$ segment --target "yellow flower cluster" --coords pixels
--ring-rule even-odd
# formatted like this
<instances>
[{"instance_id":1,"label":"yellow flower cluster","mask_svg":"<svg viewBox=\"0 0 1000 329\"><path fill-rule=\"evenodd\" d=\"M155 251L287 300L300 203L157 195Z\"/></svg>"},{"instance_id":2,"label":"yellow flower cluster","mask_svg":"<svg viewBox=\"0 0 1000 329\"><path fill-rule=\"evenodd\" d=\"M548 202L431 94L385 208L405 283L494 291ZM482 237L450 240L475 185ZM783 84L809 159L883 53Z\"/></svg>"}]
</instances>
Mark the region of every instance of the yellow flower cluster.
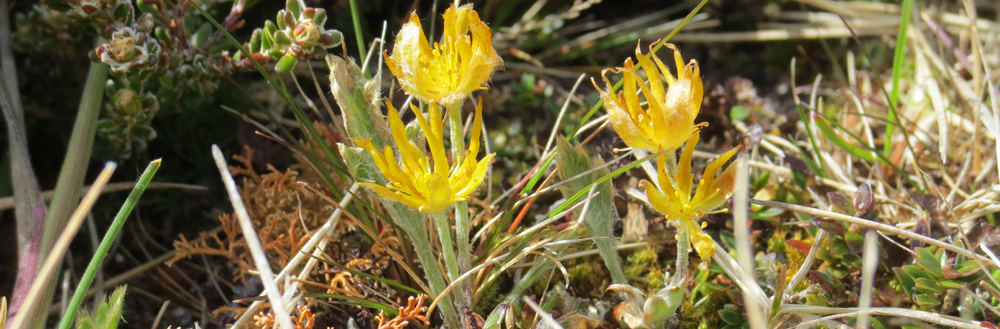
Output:
<instances>
[{"instance_id":1,"label":"yellow flower cluster","mask_svg":"<svg viewBox=\"0 0 1000 329\"><path fill-rule=\"evenodd\" d=\"M440 42L435 42L432 48L425 36L418 16L412 12L408 22L404 24L396 38L391 56L385 55L386 63L390 70L398 79L404 91L421 101L441 105L448 108L465 100L471 92L481 89L496 69L504 63L492 46L492 36L489 27L479 19L478 13L473 10L471 3L458 7L452 5L444 14L444 31Z\"/></svg>"},{"instance_id":2,"label":"yellow flower cluster","mask_svg":"<svg viewBox=\"0 0 1000 329\"><path fill-rule=\"evenodd\" d=\"M672 176L668 176L667 153L661 154L657 160L657 185L645 179L641 183L645 190L650 204L681 232L687 232L691 237L690 241L702 259L711 258L715 252L715 244L711 237L702 231L696 220L707 214L727 211L720 208L733 193L736 170L742 165L742 159L735 162L716 177L720 170L740 149L734 148L710 163L693 195L693 174L691 168L691 157L699 139L698 131L708 123L694 124L695 119L700 110L703 99L703 87L697 62L693 60L685 65L679 50L672 44L664 45L674 51L674 60L678 73L676 79L652 50L658 41L650 46L652 61L637 47L635 53L637 59L648 79L648 83L643 82L631 58L625 61L624 68L606 69L601 73L607 89L599 89L612 127L628 146L653 152L670 152L683 146L684 150ZM623 90L615 95L611 82L606 75L609 71L623 74ZM643 109L639 97L641 93L648 106ZM665 90L661 77L667 81Z\"/></svg>"},{"instance_id":3,"label":"yellow flower cluster","mask_svg":"<svg viewBox=\"0 0 1000 329\"><path fill-rule=\"evenodd\" d=\"M448 208L455 202L464 200L479 187L488 168L490 162L495 154L488 154L480 161L475 160L479 150L480 129L472 129L471 141L465 155L456 159L453 166L449 165L443 142L443 123L440 112L433 108L429 110L429 118L425 118L415 106L410 105L424 134L431 153L431 160L424 154L423 150L408 139L405 132L405 128L396 109L387 101L390 129L401 158L399 163L395 158L393 149L387 145L382 153L368 140L355 140L353 141L371 155L376 165L390 183L386 186L369 183L360 183L382 197L400 202L426 213L433 213ZM481 126L481 101L477 107L473 128Z\"/></svg>"},{"instance_id":4,"label":"yellow flower cluster","mask_svg":"<svg viewBox=\"0 0 1000 329\"><path fill-rule=\"evenodd\" d=\"M481 184L494 154L488 154L480 160L476 160L480 148L481 100L477 107L470 142L465 154L452 154L453 163L449 164L444 145L443 120L438 104L450 108L463 103L474 90L481 89L502 62L492 45L491 31L469 4L459 7L452 5L444 14L444 31L440 42L431 47L424 35L419 18L414 12L396 37L392 55L385 55L388 66L406 92L417 99L429 104L427 118L414 105L410 106L425 137L430 154L429 159L424 151L407 138L404 125L397 111L387 102L391 135L397 149L386 146L384 151L378 150L369 139L353 141L372 156L375 164L389 182L387 186L370 183L361 184L384 198L397 201L426 213L435 213L446 209L456 202L466 200ZM396 151L400 158L397 163Z\"/></svg>"},{"instance_id":5,"label":"yellow flower cluster","mask_svg":"<svg viewBox=\"0 0 1000 329\"><path fill-rule=\"evenodd\" d=\"M602 89L594 82L595 87L600 91L611 125L628 146L657 152L679 148L700 127L708 125L706 123L695 125L694 121L700 110L703 98L703 89L698 63L693 60L685 65L678 49L672 44L665 45L674 51L675 64L678 70L678 75L675 79L668 69L652 50L654 44L650 45L653 61L642 54L638 45L635 52L637 59L648 78L648 85L642 81L631 58L625 61L624 68L602 70L602 78L607 86L607 90ZM623 90L615 95L612 86L606 75L609 71L623 73ZM640 91L647 102L647 109L642 108L638 95ZM661 80L661 74L665 79L670 90L665 90Z\"/></svg>"},{"instance_id":6,"label":"yellow flower cluster","mask_svg":"<svg viewBox=\"0 0 1000 329\"><path fill-rule=\"evenodd\" d=\"M658 188L647 179L641 182L647 194L648 199L653 208L665 216L680 231L687 231L695 248L702 259L712 258L715 251L715 245L711 237L702 231L697 223L697 219L707 214L725 212L727 209L719 209L733 193L736 171L742 163L739 159L716 177L719 171L738 151L740 147L734 148L708 164L696 190L692 196L693 175L691 169L691 158L695 147L699 140L699 134L695 133L689 139L677 164L677 171L672 180L668 178L667 174L663 169L665 165L665 156L658 157Z\"/></svg>"}]
</instances>

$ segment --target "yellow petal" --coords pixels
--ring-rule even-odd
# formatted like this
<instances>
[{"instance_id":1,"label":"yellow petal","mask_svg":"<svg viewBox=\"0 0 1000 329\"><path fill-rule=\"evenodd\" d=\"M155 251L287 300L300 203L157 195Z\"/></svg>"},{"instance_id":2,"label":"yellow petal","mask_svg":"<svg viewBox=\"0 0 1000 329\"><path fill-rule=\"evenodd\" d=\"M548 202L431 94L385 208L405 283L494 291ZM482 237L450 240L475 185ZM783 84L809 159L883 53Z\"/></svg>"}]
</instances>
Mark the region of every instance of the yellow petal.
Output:
<instances>
[{"instance_id":1,"label":"yellow petal","mask_svg":"<svg viewBox=\"0 0 1000 329\"><path fill-rule=\"evenodd\" d=\"M708 186L707 192L700 195L696 195L696 200L692 202L691 208L697 208L705 214L723 205L734 193L736 172L743 166L743 159L739 158L734 162L710 184L704 184Z\"/></svg>"},{"instance_id":2,"label":"yellow petal","mask_svg":"<svg viewBox=\"0 0 1000 329\"><path fill-rule=\"evenodd\" d=\"M394 192L382 186L375 184L362 182L358 184L369 189L374 192L382 198L399 202L414 208L419 208L423 203L419 199L396 192Z\"/></svg>"},{"instance_id":3,"label":"yellow petal","mask_svg":"<svg viewBox=\"0 0 1000 329\"><path fill-rule=\"evenodd\" d=\"M691 99L690 103L692 107L693 116L697 116L700 111L703 100L703 86L702 81L700 75L700 68L695 60L691 60L688 66L691 67L692 72L691 77L692 84Z\"/></svg>"},{"instance_id":4,"label":"yellow petal","mask_svg":"<svg viewBox=\"0 0 1000 329\"><path fill-rule=\"evenodd\" d=\"M719 157L708 164L704 172L703 181L696 194L695 198L699 198L700 195L703 195L702 190L703 185L706 189L714 184L716 175L717 175L719 169L729 161L737 152L741 148L737 147L719 156Z\"/></svg>"},{"instance_id":5,"label":"yellow petal","mask_svg":"<svg viewBox=\"0 0 1000 329\"><path fill-rule=\"evenodd\" d=\"M710 236L701 230L697 223L694 220L688 219L683 220L682 229L687 229L691 240L691 244L698 253L702 260L706 260L712 258L716 251L714 242Z\"/></svg>"},{"instance_id":6,"label":"yellow petal","mask_svg":"<svg viewBox=\"0 0 1000 329\"><path fill-rule=\"evenodd\" d=\"M693 179L693 175L691 171L691 159L696 146L698 143L700 137L698 133L694 133L686 143L681 157L678 162L677 172L675 176L676 193L683 196L689 204L692 191Z\"/></svg>"},{"instance_id":7,"label":"yellow petal","mask_svg":"<svg viewBox=\"0 0 1000 329\"><path fill-rule=\"evenodd\" d=\"M431 105L427 108L430 115L430 120L425 119L420 111L414 105L410 104L411 111L414 113L419 125L424 133L426 141L430 150L433 161L433 173L440 175L447 175L449 170L448 162L443 142L443 135L441 131L439 119L440 115L436 105Z\"/></svg>"},{"instance_id":8,"label":"yellow petal","mask_svg":"<svg viewBox=\"0 0 1000 329\"><path fill-rule=\"evenodd\" d=\"M655 45L661 41L657 41L649 46L649 50L652 56L654 61L666 80L668 85L672 85L675 81L675 79L669 70L659 58L653 50L654 50ZM671 44L665 44L668 48L676 50L675 46Z\"/></svg>"},{"instance_id":9,"label":"yellow petal","mask_svg":"<svg viewBox=\"0 0 1000 329\"><path fill-rule=\"evenodd\" d=\"M455 193L457 198L464 199L469 195L479 188L489 167L490 163L495 155L495 152L487 155L481 160L479 161L471 175L467 176L467 180L462 186L458 186L461 190Z\"/></svg>"},{"instance_id":10,"label":"yellow petal","mask_svg":"<svg viewBox=\"0 0 1000 329\"><path fill-rule=\"evenodd\" d=\"M640 45L637 45L635 52L638 61L642 68L646 73L649 85L652 93L651 95L647 94L647 100L650 104L654 103L661 103L665 94L663 84L662 85L660 74L656 67L651 60L641 53Z\"/></svg>"},{"instance_id":11,"label":"yellow petal","mask_svg":"<svg viewBox=\"0 0 1000 329\"><path fill-rule=\"evenodd\" d=\"M632 119L627 110L621 107L617 106L618 102L614 101L617 97L613 95L609 97L602 96L608 116L610 122L613 128L629 147L652 150L657 148L657 145L651 142L648 137L642 134L642 129Z\"/></svg>"},{"instance_id":12,"label":"yellow petal","mask_svg":"<svg viewBox=\"0 0 1000 329\"><path fill-rule=\"evenodd\" d=\"M419 18L414 11L396 36L391 57L386 57L389 69L398 79L402 88L409 94L425 102L430 102L433 98L429 95L425 94L420 86L421 60L425 57L429 57L432 51L423 32Z\"/></svg>"},{"instance_id":13,"label":"yellow petal","mask_svg":"<svg viewBox=\"0 0 1000 329\"><path fill-rule=\"evenodd\" d=\"M447 179L439 175L433 174L427 176L426 182L429 193L427 203L417 209L420 211L426 213L434 213L446 209L453 204L454 195L447 181Z\"/></svg>"},{"instance_id":14,"label":"yellow petal","mask_svg":"<svg viewBox=\"0 0 1000 329\"><path fill-rule=\"evenodd\" d=\"M405 132L405 126L402 122L397 110L391 104L391 102L386 101L388 112L388 119L392 137L400 153L401 159L409 172L420 172L424 171L421 161L426 158L419 149L415 149L410 142Z\"/></svg>"},{"instance_id":15,"label":"yellow petal","mask_svg":"<svg viewBox=\"0 0 1000 329\"><path fill-rule=\"evenodd\" d=\"M668 217L672 217L678 212L674 209L677 205L672 204L669 199L664 193L657 189L655 187L652 183L647 180L643 180L640 182L647 196L648 201L656 211Z\"/></svg>"}]
</instances>

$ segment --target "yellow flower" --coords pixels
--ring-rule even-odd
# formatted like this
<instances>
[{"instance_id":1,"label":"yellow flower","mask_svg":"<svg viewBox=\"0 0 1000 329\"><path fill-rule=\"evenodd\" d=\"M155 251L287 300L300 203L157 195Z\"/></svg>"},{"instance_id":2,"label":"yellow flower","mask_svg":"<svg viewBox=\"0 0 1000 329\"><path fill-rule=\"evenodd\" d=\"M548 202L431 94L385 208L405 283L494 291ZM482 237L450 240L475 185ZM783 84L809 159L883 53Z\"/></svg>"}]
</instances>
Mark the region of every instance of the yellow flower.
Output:
<instances>
[{"instance_id":1,"label":"yellow flower","mask_svg":"<svg viewBox=\"0 0 1000 329\"><path fill-rule=\"evenodd\" d=\"M370 140L352 140L371 155L375 164L389 182L387 186L370 183L360 183L382 197L400 202L426 213L434 213L446 209L456 202L464 200L479 187L495 154L488 154L481 160L476 160L480 144L480 129L472 129L471 138L467 152L462 156L453 155L456 159L454 165L450 166L445 151L443 140L443 121L440 113L435 106L429 110L429 118L425 118L415 106L410 105L424 134L431 156L429 160L423 150L407 138L404 126L396 109L387 102L389 117L388 119L392 137L398 150L401 161L397 162L392 147L386 146L384 152L379 152ZM481 100L475 115L473 127L481 127Z\"/></svg>"},{"instance_id":2,"label":"yellow flower","mask_svg":"<svg viewBox=\"0 0 1000 329\"><path fill-rule=\"evenodd\" d=\"M665 44L668 48L673 49L675 64L679 72L676 80L656 54L652 53L653 61L642 54L638 45L635 52L637 58L648 78L648 85L642 81L630 57L624 62L624 68L602 70L602 78L607 86L607 90L601 88L591 79L595 86L600 92L612 126L628 146L656 152L678 148L700 127L707 124L694 125L694 121L700 110L703 98L703 89L698 63L693 59L685 66L678 48L671 44ZM612 85L606 76L607 71L623 72L623 89L615 96ZM640 90L648 104L646 109L642 108L638 94ZM669 90L665 91L661 78L661 73L666 80Z\"/></svg>"},{"instance_id":3,"label":"yellow flower","mask_svg":"<svg viewBox=\"0 0 1000 329\"><path fill-rule=\"evenodd\" d=\"M425 37L418 16L413 12L397 36L391 56L385 55L386 63L390 70L398 79L403 89L410 95L424 102L438 104L448 107L463 101L475 90L486 89L483 85L503 63L492 46L491 32L487 25L479 19L478 13L472 9L472 5L468 4L460 7L453 5L444 13L444 30L440 43L435 42L432 48Z\"/></svg>"},{"instance_id":4,"label":"yellow flower","mask_svg":"<svg viewBox=\"0 0 1000 329\"><path fill-rule=\"evenodd\" d=\"M677 172L671 181L664 170L666 157L661 155L658 159L658 182L661 189L657 189L650 181L645 180L641 182L647 194L648 200L655 210L666 216L667 220L680 231L687 231L695 248L702 259L711 258L715 252L715 245L711 237L702 231L696 220L702 216L713 213L726 212L726 209L719 209L733 193L736 171L742 165L742 160L737 160L716 177L721 167L737 153L739 147L732 149L708 164L696 190L692 196L693 175L691 171L691 158L695 147L699 140L699 134L695 133L688 140L683 153L677 164Z\"/></svg>"}]
</instances>

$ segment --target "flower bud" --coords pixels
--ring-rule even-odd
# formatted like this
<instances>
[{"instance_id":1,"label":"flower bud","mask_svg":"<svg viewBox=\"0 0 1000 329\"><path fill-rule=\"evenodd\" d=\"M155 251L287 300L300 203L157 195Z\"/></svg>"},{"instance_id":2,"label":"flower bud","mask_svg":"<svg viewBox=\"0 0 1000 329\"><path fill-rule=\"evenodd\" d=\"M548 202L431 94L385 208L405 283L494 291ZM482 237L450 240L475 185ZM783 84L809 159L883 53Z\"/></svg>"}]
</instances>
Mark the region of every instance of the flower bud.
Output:
<instances>
[{"instance_id":1,"label":"flower bud","mask_svg":"<svg viewBox=\"0 0 1000 329\"><path fill-rule=\"evenodd\" d=\"M132 115L138 113L142 108L142 104L141 99L137 93L134 90L127 88L117 91L112 98L112 102L116 111L128 115Z\"/></svg>"}]
</instances>

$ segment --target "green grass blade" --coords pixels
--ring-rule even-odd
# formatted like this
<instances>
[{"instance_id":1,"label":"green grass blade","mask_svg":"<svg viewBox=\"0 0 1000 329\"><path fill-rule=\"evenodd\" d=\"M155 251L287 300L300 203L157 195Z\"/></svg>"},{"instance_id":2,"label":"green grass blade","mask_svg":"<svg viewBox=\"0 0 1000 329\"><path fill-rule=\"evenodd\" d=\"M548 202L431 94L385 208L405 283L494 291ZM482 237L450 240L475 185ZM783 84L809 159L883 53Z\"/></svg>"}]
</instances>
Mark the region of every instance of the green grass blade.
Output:
<instances>
[{"instance_id":1,"label":"green grass blade","mask_svg":"<svg viewBox=\"0 0 1000 329\"><path fill-rule=\"evenodd\" d=\"M875 161L875 157L869 152L851 144L842 138L827 124L825 119L817 115L815 117L816 125L824 136L837 147L853 156L869 162Z\"/></svg>"},{"instance_id":2,"label":"green grass blade","mask_svg":"<svg viewBox=\"0 0 1000 329\"><path fill-rule=\"evenodd\" d=\"M891 151L891 138L894 128L894 123L896 120L896 113L895 109L898 107L899 89L899 83L902 73L902 67L905 60L906 36L911 16L912 18L913 0L904 0L902 7L901 17L896 42L896 47L894 55L892 73L892 88L890 98L891 105L888 111L888 123L886 127L886 141L883 148L883 152L887 157Z\"/></svg>"},{"instance_id":3,"label":"green grass blade","mask_svg":"<svg viewBox=\"0 0 1000 329\"><path fill-rule=\"evenodd\" d=\"M78 285L73 297L68 306L60 322L59 329L69 329L72 324L74 319L97 272L124 223L146 188L159 168L161 161L158 159L151 162L147 167L141 176L112 223L98 248L81 280Z\"/></svg>"},{"instance_id":4,"label":"green grass blade","mask_svg":"<svg viewBox=\"0 0 1000 329\"><path fill-rule=\"evenodd\" d=\"M360 16L356 2L356 0L349 0L350 9L351 13L353 26L355 31L355 37L356 37L359 49L360 59L364 60L366 56L367 49L366 49L360 22Z\"/></svg>"}]
</instances>

